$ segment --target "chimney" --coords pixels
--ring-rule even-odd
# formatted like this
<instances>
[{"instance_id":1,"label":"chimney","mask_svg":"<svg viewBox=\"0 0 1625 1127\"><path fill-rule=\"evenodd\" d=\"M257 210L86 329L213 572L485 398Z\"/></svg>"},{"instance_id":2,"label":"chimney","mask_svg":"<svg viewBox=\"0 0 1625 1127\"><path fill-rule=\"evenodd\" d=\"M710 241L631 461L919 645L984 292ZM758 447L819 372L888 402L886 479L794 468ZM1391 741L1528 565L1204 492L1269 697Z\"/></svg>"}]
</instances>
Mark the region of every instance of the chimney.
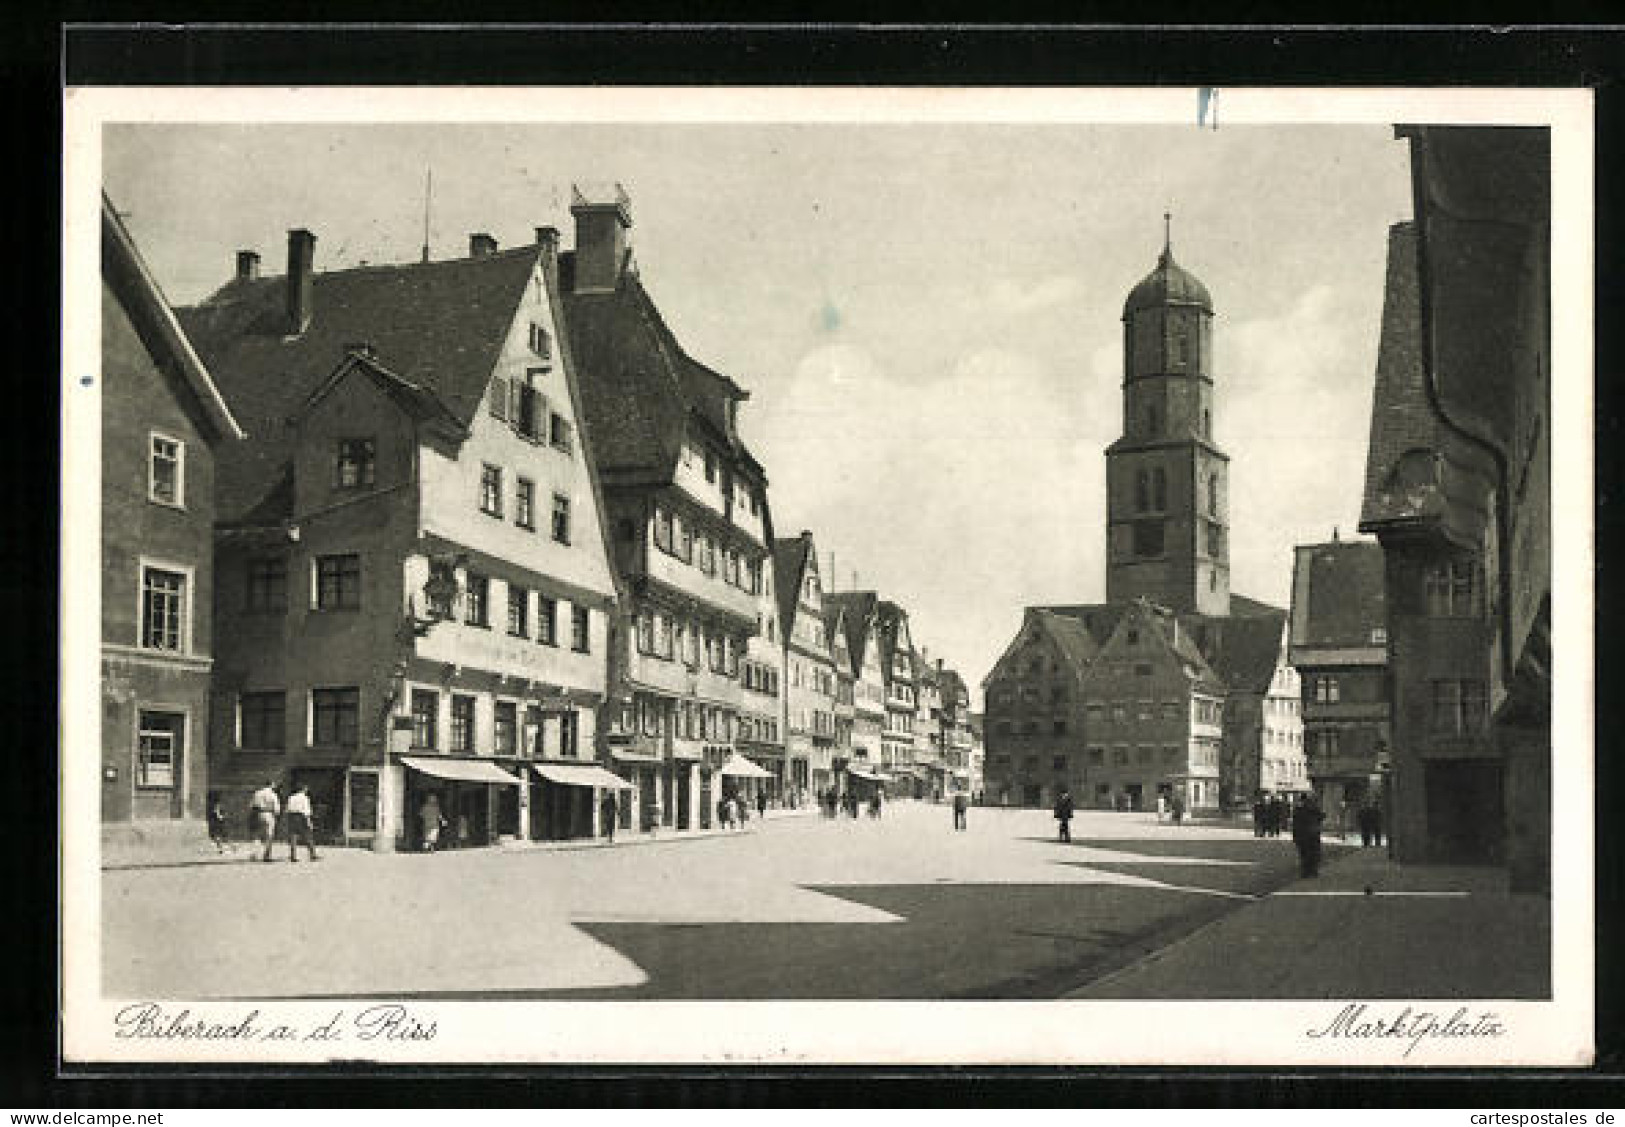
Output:
<instances>
[{"instance_id":1,"label":"chimney","mask_svg":"<svg viewBox=\"0 0 1625 1127\"><path fill-rule=\"evenodd\" d=\"M476 258L485 257L496 253L498 244L495 238L487 233L474 233L469 236L469 258Z\"/></svg>"},{"instance_id":2,"label":"chimney","mask_svg":"<svg viewBox=\"0 0 1625 1127\"><path fill-rule=\"evenodd\" d=\"M288 232L288 257L286 305L291 334L300 334L308 328L312 315L312 279L315 236L306 229L293 229Z\"/></svg>"},{"instance_id":3,"label":"chimney","mask_svg":"<svg viewBox=\"0 0 1625 1127\"><path fill-rule=\"evenodd\" d=\"M260 255L256 251L245 249L237 251L236 260L236 280L241 281L253 280L259 277L260 269Z\"/></svg>"},{"instance_id":4,"label":"chimney","mask_svg":"<svg viewBox=\"0 0 1625 1127\"><path fill-rule=\"evenodd\" d=\"M620 184L605 188L575 186L572 190L571 212L575 222L575 263L574 288L577 293L614 291L618 285L627 250L627 231L632 224L629 199Z\"/></svg>"}]
</instances>

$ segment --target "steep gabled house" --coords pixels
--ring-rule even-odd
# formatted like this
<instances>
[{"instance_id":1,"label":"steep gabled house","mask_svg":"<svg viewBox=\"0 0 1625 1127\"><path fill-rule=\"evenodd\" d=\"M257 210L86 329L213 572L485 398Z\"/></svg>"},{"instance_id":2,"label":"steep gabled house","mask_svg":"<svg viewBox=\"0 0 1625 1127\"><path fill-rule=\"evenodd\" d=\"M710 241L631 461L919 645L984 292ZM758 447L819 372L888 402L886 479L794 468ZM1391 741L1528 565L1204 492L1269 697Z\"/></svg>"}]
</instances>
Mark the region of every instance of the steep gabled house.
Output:
<instances>
[{"instance_id":1,"label":"steep gabled house","mask_svg":"<svg viewBox=\"0 0 1625 1127\"><path fill-rule=\"evenodd\" d=\"M836 735L835 710L837 683L834 659L824 617L824 597L815 546L811 532L804 529L799 536L773 541L773 570L779 596L786 685L786 745L794 788L822 793L834 781L833 764Z\"/></svg>"},{"instance_id":2,"label":"steep gabled house","mask_svg":"<svg viewBox=\"0 0 1625 1127\"><path fill-rule=\"evenodd\" d=\"M586 425L597 458L612 535L612 556L626 600L611 671L615 704L608 731L614 760L635 776L647 821L680 830L706 826L723 788L719 775L738 750L738 719L760 717L762 700L742 686L740 670L751 639L765 628L758 611L771 565L765 474L739 435L736 414L748 391L685 353L638 276L626 239L632 216L626 194L618 187L574 193L575 250L560 259L567 336L581 373Z\"/></svg>"},{"instance_id":3,"label":"steep gabled house","mask_svg":"<svg viewBox=\"0 0 1625 1127\"><path fill-rule=\"evenodd\" d=\"M916 779L914 733L917 711L917 692L915 668L915 654L907 613L896 603L881 599L877 604L879 656L885 681L885 718L881 746L882 774L888 776L888 792L895 797L913 797Z\"/></svg>"},{"instance_id":4,"label":"steep gabled house","mask_svg":"<svg viewBox=\"0 0 1625 1127\"><path fill-rule=\"evenodd\" d=\"M879 600L873 591L844 591L825 595L826 606L838 607L853 672L853 723L847 770L837 781L842 790L856 789L863 791L881 784L882 764L888 730L886 698L887 685L879 634Z\"/></svg>"},{"instance_id":5,"label":"steep gabled house","mask_svg":"<svg viewBox=\"0 0 1625 1127\"><path fill-rule=\"evenodd\" d=\"M823 604L824 633L829 640L835 676L836 693L834 707L835 736L831 769L831 782L837 782L850 765L853 753L856 712L855 703L855 686L859 671L855 665L846 627L846 607L826 592Z\"/></svg>"},{"instance_id":6,"label":"steep gabled house","mask_svg":"<svg viewBox=\"0 0 1625 1127\"><path fill-rule=\"evenodd\" d=\"M450 829L443 843L584 836L598 831L599 794L625 784L595 764L597 716L607 692L605 665L616 598L591 447L581 425L581 395L562 332L555 231L543 227L535 245L499 252L488 235L473 236L467 259L315 272L312 234L290 231L287 275L261 278L254 252L239 253L237 277L201 305L182 312L254 437L222 465L215 611L223 627L211 741L216 784L239 804L269 777L310 786L319 836L389 847L422 843L433 798Z\"/></svg>"},{"instance_id":7,"label":"steep gabled house","mask_svg":"<svg viewBox=\"0 0 1625 1127\"><path fill-rule=\"evenodd\" d=\"M209 689L215 653L213 532L216 464L245 434L174 314L111 201L103 194L101 213L101 474L102 733L101 816L104 826L138 827L128 833L168 830L202 838L208 786Z\"/></svg>"},{"instance_id":8,"label":"steep gabled house","mask_svg":"<svg viewBox=\"0 0 1625 1127\"><path fill-rule=\"evenodd\" d=\"M1290 627L1290 658L1301 679L1303 737L1310 779L1329 812L1356 809L1369 797L1386 804L1384 780L1391 769L1387 653L1387 619L1382 548L1375 541L1334 541L1296 547Z\"/></svg>"}]
</instances>

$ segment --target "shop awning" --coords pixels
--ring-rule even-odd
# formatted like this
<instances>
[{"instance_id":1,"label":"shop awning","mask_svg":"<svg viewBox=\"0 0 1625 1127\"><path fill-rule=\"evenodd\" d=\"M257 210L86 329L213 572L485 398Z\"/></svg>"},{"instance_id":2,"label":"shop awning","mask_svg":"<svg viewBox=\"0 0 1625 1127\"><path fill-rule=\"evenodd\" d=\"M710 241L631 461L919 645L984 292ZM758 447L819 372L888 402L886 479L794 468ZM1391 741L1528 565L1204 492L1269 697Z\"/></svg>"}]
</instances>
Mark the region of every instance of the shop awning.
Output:
<instances>
[{"instance_id":1,"label":"shop awning","mask_svg":"<svg viewBox=\"0 0 1625 1127\"><path fill-rule=\"evenodd\" d=\"M408 767L434 777L452 781L488 784L521 785L521 779L490 762L439 758L435 757L402 756L401 762Z\"/></svg>"},{"instance_id":2,"label":"shop awning","mask_svg":"<svg viewBox=\"0 0 1625 1127\"><path fill-rule=\"evenodd\" d=\"M772 773L760 767L741 756L734 754L721 767L717 769L717 773L727 776L751 778L775 778Z\"/></svg>"},{"instance_id":3,"label":"shop awning","mask_svg":"<svg viewBox=\"0 0 1625 1127\"><path fill-rule=\"evenodd\" d=\"M847 774L854 777L872 781L881 781L879 776L862 767L850 766L847 769Z\"/></svg>"},{"instance_id":4,"label":"shop awning","mask_svg":"<svg viewBox=\"0 0 1625 1127\"><path fill-rule=\"evenodd\" d=\"M957 779L969 779L971 775L970 771L966 769L954 769L952 772L953 777Z\"/></svg>"},{"instance_id":5,"label":"shop awning","mask_svg":"<svg viewBox=\"0 0 1625 1127\"><path fill-rule=\"evenodd\" d=\"M545 780L564 785L631 790L635 788L631 783L600 767L585 765L566 765L533 763L532 768Z\"/></svg>"},{"instance_id":6,"label":"shop awning","mask_svg":"<svg viewBox=\"0 0 1625 1127\"><path fill-rule=\"evenodd\" d=\"M624 762L648 764L658 764L662 762L661 757L657 754L629 748L612 748L610 754L615 760Z\"/></svg>"}]
</instances>

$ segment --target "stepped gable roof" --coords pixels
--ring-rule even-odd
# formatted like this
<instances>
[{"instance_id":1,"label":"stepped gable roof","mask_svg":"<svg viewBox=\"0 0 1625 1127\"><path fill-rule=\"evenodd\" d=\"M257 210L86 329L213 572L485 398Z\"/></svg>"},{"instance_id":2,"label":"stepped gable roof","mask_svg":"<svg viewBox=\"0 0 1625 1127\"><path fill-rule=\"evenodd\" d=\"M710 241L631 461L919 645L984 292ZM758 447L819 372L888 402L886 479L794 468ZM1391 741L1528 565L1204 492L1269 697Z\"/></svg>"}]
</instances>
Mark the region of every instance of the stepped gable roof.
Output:
<instances>
[{"instance_id":1,"label":"stepped gable roof","mask_svg":"<svg viewBox=\"0 0 1625 1127\"><path fill-rule=\"evenodd\" d=\"M365 341L379 361L409 383L432 394L466 428L482 405L492 373L540 254L537 247L529 246L472 258L422 263L360 267L312 274L312 318L304 333L288 336L285 276L234 279L199 305L176 312L215 375L226 400L254 439L242 457L224 460L217 470L217 508L223 520L238 518L258 506L292 452L288 418L327 379L352 347Z\"/></svg>"},{"instance_id":2,"label":"stepped gable roof","mask_svg":"<svg viewBox=\"0 0 1625 1127\"><path fill-rule=\"evenodd\" d=\"M242 439L246 436L218 387L217 380L207 367L169 303L110 198L104 191L101 198L101 272L104 285L114 294L147 351L209 440Z\"/></svg>"},{"instance_id":3,"label":"stepped gable roof","mask_svg":"<svg viewBox=\"0 0 1625 1127\"><path fill-rule=\"evenodd\" d=\"M812 546L811 537L775 538L772 543L772 557L775 585L775 594L779 604L780 622L785 634L789 636L799 604L801 587Z\"/></svg>"},{"instance_id":4,"label":"stepped gable roof","mask_svg":"<svg viewBox=\"0 0 1625 1127\"><path fill-rule=\"evenodd\" d=\"M1442 501L1434 475L1433 454L1439 445L1438 422L1428 398L1424 365L1417 231L1414 222L1401 222L1390 226L1384 301L1375 378L1360 528L1397 519L1428 517Z\"/></svg>"},{"instance_id":5,"label":"stepped gable roof","mask_svg":"<svg viewBox=\"0 0 1625 1127\"><path fill-rule=\"evenodd\" d=\"M1299 547L1296 551L1290 639L1293 646L1326 647L1367 647L1372 645L1372 630L1386 627L1386 611L1384 561L1381 545L1374 541L1337 541Z\"/></svg>"},{"instance_id":6,"label":"stepped gable roof","mask_svg":"<svg viewBox=\"0 0 1625 1127\"><path fill-rule=\"evenodd\" d=\"M847 635L847 642L855 670L860 670L866 655L864 646L869 634L868 626L877 612L877 594L872 591L847 591L824 594L824 604L826 611L833 605L844 611L844 625Z\"/></svg>"},{"instance_id":7,"label":"stepped gable roof","mask_svg":"<svg viewBox=\"0 0 1625 1127\"><path fill-rule=\"evenodd\" d=\"M601 469L609 475L644 475L667 481L674 472L689 419L698 419L713 436L761 475L761 467L728 424L732 406L750 395L729 377L691 358L680 345L628 260L613 291L574 293L575 255L569 251L560 256L560 285L571 342L585 401L585 413Z\"/></svg>"}]
</instances>

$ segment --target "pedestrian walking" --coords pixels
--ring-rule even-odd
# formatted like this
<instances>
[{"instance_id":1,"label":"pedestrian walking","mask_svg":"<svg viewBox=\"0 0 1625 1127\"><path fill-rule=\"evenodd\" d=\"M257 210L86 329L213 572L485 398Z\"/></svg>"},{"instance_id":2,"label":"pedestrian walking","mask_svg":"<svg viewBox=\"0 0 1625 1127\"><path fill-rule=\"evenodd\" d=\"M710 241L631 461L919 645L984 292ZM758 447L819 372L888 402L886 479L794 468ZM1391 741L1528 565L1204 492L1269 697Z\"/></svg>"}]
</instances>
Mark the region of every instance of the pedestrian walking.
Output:
<instances>
[{"instance_id":1,"label":"pedestrian walking","mask_svg":"<svg viewBox=\"0 0 1625 1127\"><path fill-rule=\"evenodd\" d=\"M306 784L300 783L287 801L287 830L290 853L289 862L298 862L297 850L299 843L305 843L310 861L320 860L314 846L311 802Z\"/></svg>"},{"instance_id":2,"label":"pedestrian walking","mask_svg":"<svg viewBox=\"0 0 1625 1127\"><path fill-rule=\"evenodd\" d=\"M1176 794L1172 799L1171 808L1172 820L1176 826L1182 824L1186 811L1184 800L1181 795Z\"/></svg>"},{"instance_id":3,"label":"pedestrian walking","mask_svg":"<svg viewBox=\"0 0 1625 1127\"><path fill-rule=\"evenodd\" d=\"M226 817L218 792L211 792L208 799L208 816L210 837L219 854L233 851L227 840Z\"/></svg>"},{"instance_id":4,"label":"pedestrian walking","mask_svg":"<svg viewBox=\"0 0 1625 1127\"><path fill-rule=\"evenodd\" d=\"M765 820L765 814L768 803L768 798L765 789L758 790L756 804L759 819Z\"/></svg>"},{"instance_id":5,"label":"pedestrian walking","mask_svg":"<svg viewBox=\"0 0 1625 1127\"><path fill-rule=\"evenodd\" d=\"M720 827L726 830L731 828L731 820L732 814L731 801L728 795L724 794L718 801L716 809L718 823Z\"/></svg>"},{"instance_id":6,"label":"pedestrian walking","mask_svg":"<svg viewBox=\"0 0 1625 1127\"><path fill-rule=\"evenodd\" d=\"M1373 842L1376 847L1382 847L1384 843L1384 818L1382 805L1374 798L1371 802L1371 819Z\"/></svg>"},{"instance_id":7,"label":"pedestrian walking","mask_svg":"<svg viewBox=\"0 0 1625 1127\"><path fill-rule=\"evenodd\" d=\"M1074 803L1069 791L1063 789L1057 799L1054 809L1054 816L1059 824L1059 841L1071 843L1070 823L1074 813Z\"/></svg>"},{"instance_id":8,"label":"pedestrian walking","mask_svg":"<svg viewBox=\"0 0 1625 1127\"><path fill-rule=\"evenodd\" d=\"M1324 821L1324 814L1313 795L1308 795L1298 802L1292 816L1291 829L1293 840L1298 853L1301 877L1317 877L1321 861L1321 832Z\"/></svg>"},{"instance_id":9,"label":"pedestrian walking","mask_svg":"<svg viewBox=\"0 0 1625 1127\"><path fill-rule=\"evenodd\" d=\"M603 835L607 838L608 844L613 844L618 817L618 802L615 790L606 788L600 801L600 818Z\"/></svg>"},{"instance_id":10,"label":"pedestrian walking","mask_svg":"<svg viewBox=\"0 0 1625 1127\"><path fill-rule=\"evenodd\" d=\"M272 860L272 852L274 844L278 817L281 812L281 802L272 779L252 795L250 806L256 839L263 843L262 861L268 862Z\"/></svg>"},{"instance_id":11,"label":"pedestrian walking","mask_svg":"<svg viewBox=\"0 0 1625 1127\"><path fill-rule=\"evenodd\" d=\"M1167 820L1169 812L1169 801L1167 795L1159 791L1157 798L1157 821L1160 823Z\"/></svg>"},{"instance_id":12,"label":"pedestrian walking","mask_svg":"<svg viewBox=\"0 0 1625 1127\"><path fill-rule=\"evenodd\" d=\"M954 828L957 832L966 830L968 801L966 796L962 791L954 794L952 801Z\"/></svg>"},{"instance_id":13,"label":"pedestrian walking","mask_svg":"<svg viewBox=\"0 0 1625 1127\"><path fill-rule=\"evenodd\" d=\"M879 819L882 817L884 801L883 794L881 790L877 788L871 803L870 813L872 818Z\"/></svg>"},{"instance_id":14,"label":"pedestrian walking","mask_svg":"<svg viewBox=\"0 0 1625 1127\"><path fill-rule=\"evenodd\" d=\"M421 849L426 852L433 852L437 850L442 832L447 823L442 811L438 794L430 793L425 799L419 810Z\"/></svg>"},{"instance_id":15,"label":"pedestrian walking","mask_svg":"<svg viewBox=\"0 0 1625 1127\"><path fill-rule=\"evenodd\" d=\"M1263 795L1260 793L1255 796L1252 806L1252 817L1255 839L1264 837L1266 815Z\"/></svg>"}]
</instances>

